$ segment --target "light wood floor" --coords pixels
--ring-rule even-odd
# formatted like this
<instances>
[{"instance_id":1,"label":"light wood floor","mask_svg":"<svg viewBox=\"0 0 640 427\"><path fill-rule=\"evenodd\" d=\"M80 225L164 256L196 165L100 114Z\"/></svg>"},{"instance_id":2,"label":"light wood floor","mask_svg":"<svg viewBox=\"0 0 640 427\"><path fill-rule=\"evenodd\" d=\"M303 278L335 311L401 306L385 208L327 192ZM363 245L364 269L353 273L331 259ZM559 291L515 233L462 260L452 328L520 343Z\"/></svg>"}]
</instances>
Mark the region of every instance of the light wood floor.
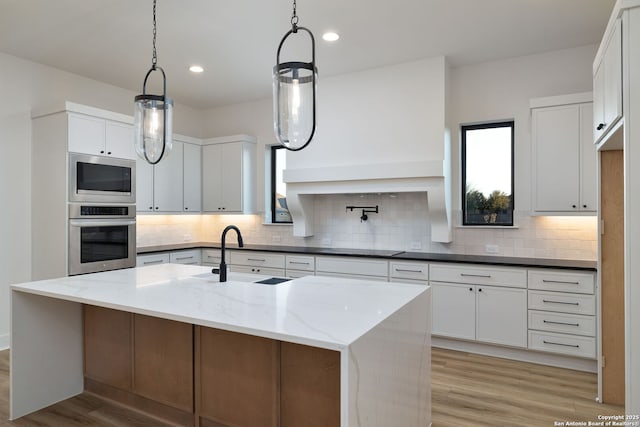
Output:
<instances>
[{"instance_id":1,"label":"light wood floor","mask_svg":"<svg viewBox=\"0 0 640 427\"><path fill-rule=\"evenodd\" d=\"M516 427L553 426L555 421L596 421L598 415L615 415L624 413L623 407L598 404L594 402L597 391L597 377L592 374L434 348L432 352L432 379L433 427L465 426L512 426ZM13 422L7 421L9 413L9 351L2 351L0 355L0 426L69 427L81 426L114 427L162 426L159 422L85 394L57 404Z\"/></svg>"}]
</instances>

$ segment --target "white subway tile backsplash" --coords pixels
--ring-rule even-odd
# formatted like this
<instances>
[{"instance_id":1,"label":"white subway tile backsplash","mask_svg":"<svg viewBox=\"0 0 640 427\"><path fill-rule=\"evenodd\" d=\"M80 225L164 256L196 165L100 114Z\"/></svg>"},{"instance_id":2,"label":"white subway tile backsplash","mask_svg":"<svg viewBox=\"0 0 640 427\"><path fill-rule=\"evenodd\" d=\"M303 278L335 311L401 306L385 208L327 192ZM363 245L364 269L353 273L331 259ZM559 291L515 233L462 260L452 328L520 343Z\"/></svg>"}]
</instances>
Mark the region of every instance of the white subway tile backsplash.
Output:
<instances>
[{"instance_id":1,"label":"white subway tile backsplash","mask_svg":"<svg viewBox=\"0 0 640 427\"><path fill-rule=\"evenodd\" d=\"M430 219L426 209L427 201L426 193L398 193L391 197L387 194L347 195L318 195L315 199L314 237L293 237L291 225L263 225L263 217L258 215L138 215L137 238L139 246L182 243L187 234L194 241L219 241L221 231L227 224L235 224L241 229L245 242L253 244L275 244L301 246L334 247L395 250L486 255L486 244L498 245L498 256L508 256L592 260L597 259L597 229L595 217L532 217L526 212L516 212L514 218L517 228L495 228L453 227L453 243L445 244L430 241ZM361 209L346 210L346 205L367 206L379 206L379 214L371 213L367 221L360 221ZM453 213L453 224L459 224L459 213ZM420 250L414 249L416 241L421 246Z\"/></svg>"}]
</instances>

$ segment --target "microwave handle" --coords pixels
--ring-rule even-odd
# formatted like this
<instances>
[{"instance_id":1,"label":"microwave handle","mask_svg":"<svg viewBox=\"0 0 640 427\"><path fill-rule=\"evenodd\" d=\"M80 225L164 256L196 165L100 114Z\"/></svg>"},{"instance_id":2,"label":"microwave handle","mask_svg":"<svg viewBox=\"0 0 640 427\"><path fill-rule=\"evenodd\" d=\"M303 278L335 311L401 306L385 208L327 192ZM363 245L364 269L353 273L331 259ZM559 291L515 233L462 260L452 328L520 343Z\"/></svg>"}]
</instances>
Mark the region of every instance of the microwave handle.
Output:
<instances>
[{"instance_id":1,"label":"microwave handle","mask_svg":"<svg viewBox=\"0 0 640 427\"><path fill-rule=\"evenodd\" d=\"M97 220L75 219L71 219L69 222L71 226L103 226L124 225L128 226L137 224L135 220L123 220L113 219Z\"/></svg>"}]
</instances>

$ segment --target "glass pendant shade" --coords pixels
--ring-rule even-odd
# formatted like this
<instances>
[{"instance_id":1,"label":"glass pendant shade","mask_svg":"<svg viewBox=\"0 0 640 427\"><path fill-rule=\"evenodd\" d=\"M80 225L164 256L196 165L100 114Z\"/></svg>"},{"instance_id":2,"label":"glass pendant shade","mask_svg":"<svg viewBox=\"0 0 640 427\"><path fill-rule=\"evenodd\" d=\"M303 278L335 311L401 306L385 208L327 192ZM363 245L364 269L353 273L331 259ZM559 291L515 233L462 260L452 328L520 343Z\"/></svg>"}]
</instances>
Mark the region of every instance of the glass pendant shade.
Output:
<instances>
[{"instance_id":1,"label":"glass pendant shade","mask_svg":"<svg viewBox=\"0 0 640 427\"><path fill-rule=\"evenodd\" d=\"M139 157L151 164L157 164L161 160L168 155L172 147L172 124L173 102L170 98L166 96L166 80L163 69L157 66L151 68L146 75L143 86L143 94L136 96L134 106L134 139L136 151ZM153 70L161 70L163 78L163 95L156 95L146 94L146 86L149 75Z\"/></svg>"},{"instance_id":2,"label":"glass pendant shade","mask_svg":"<svg viewBox=\"0 0 640 427\"><path fill-rule=\"evenodd\" d=\"M168 155L172 148L172 119L173 105L172 100L162 96L150 95L140 95L135 98L134 111L134 122L135 126L134 133L136 151L139 157L147 161L148 163L155 164Z\"/></svg>"},{"instance_id":3,"label":"glass pendant shade","mask_svg":"<svg viewBox=\"0 0 640 427\"><path fill-rule=\"evenodd\" d=\"M292 151L297 151L306 147L312 139L316 129L316 103L317 69L315 65L315 51L314 38L310 31L303 27L296 27L295 31L302 30L309 34L312 44L312 62L288 62L280 63L280 52L287 37L294 33L294 30L289 31L282 40L278 49L277 63L273 71L273 92L274 130L277 140L286 148Z\"/></svg>"}]
</instances>

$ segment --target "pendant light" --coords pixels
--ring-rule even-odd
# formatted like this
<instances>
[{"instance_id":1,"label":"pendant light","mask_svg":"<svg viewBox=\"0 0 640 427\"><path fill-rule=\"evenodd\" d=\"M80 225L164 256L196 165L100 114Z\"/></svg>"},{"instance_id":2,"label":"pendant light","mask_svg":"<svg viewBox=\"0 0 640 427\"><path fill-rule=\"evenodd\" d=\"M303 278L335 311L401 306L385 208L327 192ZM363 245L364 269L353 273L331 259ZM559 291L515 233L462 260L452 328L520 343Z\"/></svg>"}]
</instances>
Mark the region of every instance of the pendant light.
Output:
<instances>
[{"instance_id":1,"label":"pendant light","mask_svg":"<svg viewBox=\"0 0 640 427\"><path fill-rule=\"evenodd\" d=\"M153 46L152 65L144 79L142 94L135 97L134 134L136 153L150 164L156 164L168 155L172 147L172 119L173 101L166 94L166 76L163 69L157 65L156 40L156 0L153 0ZM153 71L160 71L163 79L163 91L162 95L147 94L146 90L147 80Z\"/></svg>"},{"instance_id":2,"label":"pendant light","mask_svg":"<svg viewBox=\"0 0 640 427\"><path fill-rule=\"evenodd\" d=\"M287 150L298 151L306 147L312 139L316 129L316 94L317 72L315 60L315 40L313 34L307 28L298 26L298 18L296 10L296 0L293 0L293 11L291 19L292 29L285 34L280 43L277 52L276 64L273 71L274 131L277 139ZM309 35L311 43L311 62L293 61L281 63L280 58L281 50L287 38L293 34L297 35L300 31L304 31Z\"/></svg>"}]
</instances>

